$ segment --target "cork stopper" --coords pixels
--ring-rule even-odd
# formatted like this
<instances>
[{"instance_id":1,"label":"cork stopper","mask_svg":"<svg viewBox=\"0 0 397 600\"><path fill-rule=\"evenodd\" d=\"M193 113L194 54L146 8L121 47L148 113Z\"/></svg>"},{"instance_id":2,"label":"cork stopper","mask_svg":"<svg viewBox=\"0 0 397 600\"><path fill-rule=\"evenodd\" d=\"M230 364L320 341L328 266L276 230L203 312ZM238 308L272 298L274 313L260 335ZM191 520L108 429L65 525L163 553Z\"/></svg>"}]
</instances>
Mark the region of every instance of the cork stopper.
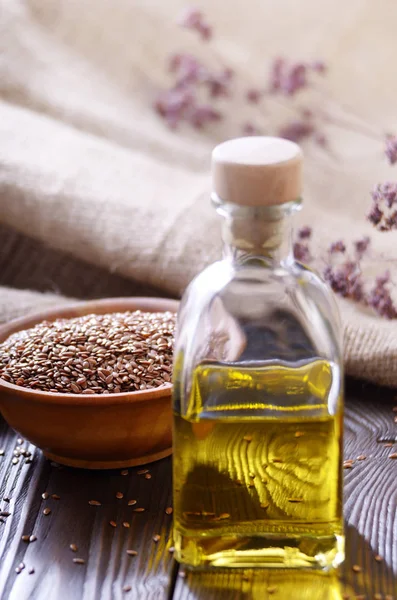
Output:
<instances>
[{"instance_id":1,"label":"cork stopper","mask_svg":"<svg viewBox=\"0 0 397 600\"><path fill-rule=\"evenodd\" d=\"M219 198L223 201L245 206L269 206L294 201L300 198L302 189L302 166L303 156L300 147L293 142L281 138L258 136L238 138L227 141L215 147L212 154L212 167L213 189Z\"/></svg>"}]
</instances>

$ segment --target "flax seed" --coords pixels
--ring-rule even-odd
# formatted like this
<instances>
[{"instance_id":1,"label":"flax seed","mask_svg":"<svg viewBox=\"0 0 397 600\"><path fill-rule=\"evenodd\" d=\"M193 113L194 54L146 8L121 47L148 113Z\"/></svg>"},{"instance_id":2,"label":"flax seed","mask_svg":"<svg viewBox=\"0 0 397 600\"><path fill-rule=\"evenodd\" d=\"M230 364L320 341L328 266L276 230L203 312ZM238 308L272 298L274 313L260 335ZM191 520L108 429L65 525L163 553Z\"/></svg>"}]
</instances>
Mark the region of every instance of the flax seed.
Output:
<instances>
[{"instance_id":1,"label":"flax seed","mask_svg":"<svg viewBox=\"0 0 397 600\"><path fill-rule=\"evenodd\" d=\"M128 506L132 506L136 504L137 502L138 501L133 499L128 501Z\"/></svg>"},{"instance_id":2,"label":"flax seed","mask_svg":"<svg viewBox=\"0 0 397 600\"><path fill-rule=\"evenodd\" d=\"M52 322L44 321L27 330L14 333L0 345L0 376L9 382L24 387L56 393L91 394L119 393L158 387L170 381L172 370L172 348L176 317L175 313L169 312L151 313L140 311L98 315L92 314L69 319L58 319ZM128 377L133 372L134 378Z\"/></svg>"},{"instance_id":3,"label":"flax seed","mask_svg":"<svg viewBox=\"0 0 397 600\"><path fill-rule=\"evenodd\" d=\"M76 544L73 543L69 545L70 550L73 552L77 552L78 550L78 548Z\"/></svg>"},{"instance_id":4,"label":"flax seed","mask_svg":"<svg viewBox=\"0 0 397 600\"><path fill-rule=\"evenodd\" d=\"M119 499L123 499L124 495L122 492L116 492L116 498Z\"/></svg>"},{"instance_id":5,"label":"flax seed","mask_svg":"<svg viewBox=\"0 0 397 600\"><path fill-rule=\"evenodd\" d=\"M157 534L153 536L153 540L156 544L161 538L162 537L158 534Z\"/></svg>"},{"instance_id":6,"label":"flax seed","mask_svg":"<svg viewBox=\"0 0 397 600\"><path fill-rule=\"evenodd\" d=\"M43 514L46 516L47 516L51 513L51 509L50 508L46 508L43 510Z\"/></svg>"},{"instance_id":7,"label":"flax seed","mask_svg":"<svg viewBox=\"0 0 397 600\"><path fill-rule=\"evenodd\" d=\"M168 507L165 510L165 512L167 515L171 515L173 513L173 509L172 507Z\"/></svg>"},{"instance_id":8,"label":"flax seed","mask_svg":"<svg viewBox=\"0 0 397 600\"><path fill-rule=\"evenodd\" d=\"M96 500L89 500L88 503L89 505L94 506L101 506L101 502L100 502Z\"/></svg>"},{"instance_id":9,"label":"flax seed","mask_svg":"<svg viewBox=\"0 0 397 600\"><path fill-rule=\"evenodd\" d=\"M126 552L128 556L134 557L138 555L138 552L134 550L127 550Z\"/></svg>"},{"instance_id":10,"label":"flax seed","mask_svg":"<svg viewBox=\"0 0 397 600\"><path fill-rule=\"evenodd\" d=\"M112 520L108 523L114 528L118 527L117 526L117 523L114 521Z\"/></svg>"},{"instance_id":11,"label":"flax seed","mask_svg":"<svg viewBox=\"0 0 397 600\"><path fill-rule=\"evenodd\" d=\"M85 560L81 558L73 558L73 563L82 565L85 564Z\"/></svg>"},{"instance_id":12,"label":"flax seed","mask_svg":"<svg viewBox=\"0 0 397 600\"><path fill-rule=\"evenodd\" d=\"M362 571L362 568L361 567L357 565L353 565L352 567L352 571L356 573L358 573Z\"/></svg>"}]
</instances>

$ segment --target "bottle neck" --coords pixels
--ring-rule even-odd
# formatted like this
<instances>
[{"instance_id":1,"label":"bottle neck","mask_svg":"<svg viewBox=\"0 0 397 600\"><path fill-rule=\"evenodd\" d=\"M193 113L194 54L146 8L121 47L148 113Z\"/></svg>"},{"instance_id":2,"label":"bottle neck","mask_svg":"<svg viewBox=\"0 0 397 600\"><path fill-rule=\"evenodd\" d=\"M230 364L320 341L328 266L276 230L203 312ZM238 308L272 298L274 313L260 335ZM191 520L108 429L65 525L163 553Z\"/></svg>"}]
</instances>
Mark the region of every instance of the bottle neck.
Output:
<instances>
[{"instance_id":1,"label":"bottle neck","mask_svg":"<svg viewBox=\"0 0 397 600\"><path fill-rule=\"evenodd\" d=\"M271 268L293 260L292 237L292 216L300 207L300 200L279 205L258 207L241 206L224 202L213 193L212 200L218 212L224 217L222 232L225 257L238 264L253 262L258 263L265 267Z\"/></svg>"}]
</instances>

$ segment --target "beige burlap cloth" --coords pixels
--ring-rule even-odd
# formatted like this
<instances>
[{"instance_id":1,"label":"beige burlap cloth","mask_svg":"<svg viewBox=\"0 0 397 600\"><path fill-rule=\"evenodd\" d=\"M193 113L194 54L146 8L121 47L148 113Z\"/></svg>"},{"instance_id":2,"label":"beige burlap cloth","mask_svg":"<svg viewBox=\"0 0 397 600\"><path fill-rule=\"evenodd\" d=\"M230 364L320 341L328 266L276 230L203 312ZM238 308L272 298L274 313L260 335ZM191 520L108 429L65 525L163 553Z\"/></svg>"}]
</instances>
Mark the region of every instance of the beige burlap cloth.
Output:
<instances>
[{"instance_id":1,"label":"beige burlap cloth","mask_svg":"<svg viewBox=\"0 0 397 600\"><path fill-rule=\"evenodd\" d=\"M197 132L183 126L177 133L169 131L153 111L150 103L158 88L167 85L166 56L182 49L200 54L206 62L214 55L232 66L246 86L263 82L271 59L279 54L298 59L324 59L329 65L325 93L316 92L317 102L339 122L349 120L349 127L329 124L327 128L331 151L324 151L310 141L306 146L306 203L299 222L314 225L313 251L319 257L329 242L341 237L348 242L370 233L372 240L370 263L378 272L390 268L397 281L397 235L372 232L364 217L370 202L369 192L375 183L397 177L382 155L382 132L397 130L397 78L393 76L397 52L397 3L391 0L322 0L264 2L260 0L203 0L199 3L216 27L216 39L205 47L189 32L176 28L175 21L185 3L179 0L12 0L0 0L0 224L58 251L116 275L160 290L164 294L180 294L197 271L220 255L219 222L209 203L209 156L215 142L240 134L240 125L250 111L240 93L229 103L229 117L206 132ZM345 327L345 350L347 373L385 384L397 386L397 322L387 322L349 302L339 302ZM58 297L1 288L0 318L4 320L18 314L60 301ZM284 119L289 110L268 99L254 119L264 119L267 131L273 130L265 115ZM366 128L365 134L353 130Z\"/></svg>"}]
</instances>

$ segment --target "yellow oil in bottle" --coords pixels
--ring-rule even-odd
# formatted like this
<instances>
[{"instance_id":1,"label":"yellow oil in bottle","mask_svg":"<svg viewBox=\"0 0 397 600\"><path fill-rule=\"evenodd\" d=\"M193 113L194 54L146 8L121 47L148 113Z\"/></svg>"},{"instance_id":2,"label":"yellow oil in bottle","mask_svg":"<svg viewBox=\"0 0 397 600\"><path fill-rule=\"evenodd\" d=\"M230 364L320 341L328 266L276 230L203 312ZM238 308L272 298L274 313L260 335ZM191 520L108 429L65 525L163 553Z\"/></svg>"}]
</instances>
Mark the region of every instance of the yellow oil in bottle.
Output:
<instances>
[{"instance_id":1,"label":"yellow oil in bottle","mask_svg":"<svg viewBox=\"0 0 397 600\"><path fill-rule=\"evenodd\" d=\"M174 414L174 528L176 555L178 560L191 566L256 566L331 568L343 561L342 493L341 474L342 415L338 398L332 398L334 373L332 364L322 360L312 360L299 364L269 364L265 366L234 366L211 363L200 365L194 373L192 391L184 415Z\"/></svg>"}]
</instances>

